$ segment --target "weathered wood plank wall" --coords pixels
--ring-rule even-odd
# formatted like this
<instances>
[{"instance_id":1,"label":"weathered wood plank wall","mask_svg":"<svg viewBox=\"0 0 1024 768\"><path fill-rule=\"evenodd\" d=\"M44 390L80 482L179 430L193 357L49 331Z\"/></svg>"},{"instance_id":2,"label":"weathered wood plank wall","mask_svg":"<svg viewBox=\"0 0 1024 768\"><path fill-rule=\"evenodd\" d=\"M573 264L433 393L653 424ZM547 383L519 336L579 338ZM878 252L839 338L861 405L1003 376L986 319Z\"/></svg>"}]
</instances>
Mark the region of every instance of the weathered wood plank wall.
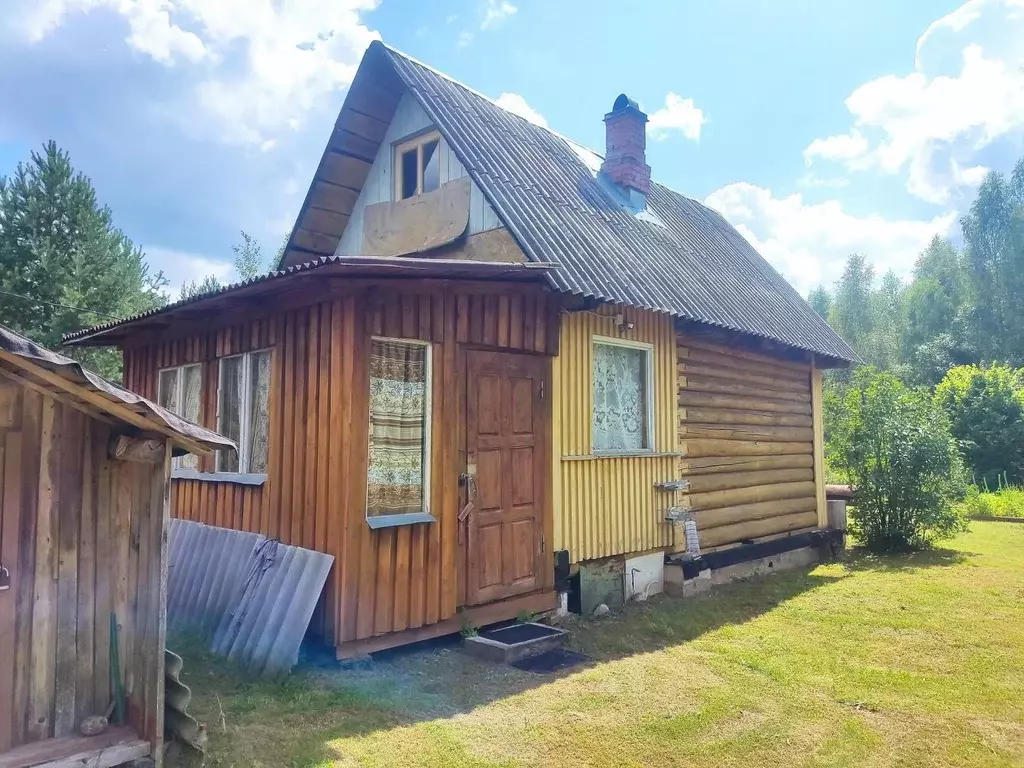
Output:
<instances>
[{"instance_id":1,"label":"weathered wood plank wall","mask_svg":"<svg viewBox=\"0 0 1024 768\"><path fill-rule=\"evenodd\" d=\"M72 735L84 716L104 713L112 699L110 659L110 613L115 613L119 626L120 673L128 698L128 723L153 744L162 743L164 626L161 586L165 572L164 527L169 507L167 480L171 457L155 465L112 460L106 455L112 427L54 399L0 378L0 400L16 404L0 422L0 474L3 563L13 572L13 594L0 596L4 611L0 625L13 655L1 658L0 681L0 750L47 738Z\"/></svg>"},{"instance_id":2,"label":"weathered wood plank wall","mask_svg":"<svg viewBox=\"0 0 1024 768\"><path fill-rule=\"evenodd\" d=\"M679 471L691 484L681 502L693 508L702 548L720 547L743 540L813 528L818 524L815 476L810 364L801 364L745 350L739 350L680 334L677 339L678 373L679 439L683 454Z\"/></svg>"},{"instance_id":3,"label":"weathered wood plank wall","mask_svg":"<svg viewBox=\"0 0 1024 768\"><path fill-rule=\"evenodd\" d=\"M442 281L392 282L387 290L369 281L347 280L336 298L274 314L273 308L232 315L229 323L202 333L124 349L126 386L155 398L158 369L197 361L203 364L202 424L216 430L217 358L255 349L272 348L271 416L269 469L262 487L204 480L174 480L171 513L183 519L262 533L292 544L333 554L337 559L327 587L322 631L335 645L431 624L454 616L462 598L458 577L459 541L457 515L460 502L459 473L463 471L464 351L468 346L547 354L557 349L557 299L537 285L446 283ZM433 341L432 457L431 510L438 522L373 531L365 524L365 511L369 381L365 351L371 334ZM212 458L200 468L213 470Z\"/></svg>"}]
</instances>

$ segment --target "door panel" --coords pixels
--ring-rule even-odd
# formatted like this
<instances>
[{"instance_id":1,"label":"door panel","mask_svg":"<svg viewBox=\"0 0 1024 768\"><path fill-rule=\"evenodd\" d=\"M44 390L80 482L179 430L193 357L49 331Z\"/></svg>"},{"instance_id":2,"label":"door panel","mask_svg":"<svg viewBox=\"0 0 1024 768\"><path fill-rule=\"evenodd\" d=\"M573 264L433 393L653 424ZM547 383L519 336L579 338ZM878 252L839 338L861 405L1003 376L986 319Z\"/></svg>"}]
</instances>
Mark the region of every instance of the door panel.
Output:
<instances>
[{"instance_id":1,"label":"door panel","mask_svg":"<svg viewBox=\"0 0 1024 768\"><path fill-rule=\"evenodd\" d=\"M466 440L467 472L473 476L473 502L467 521L467 603L471 605L494 601L541 588L544 584L544 533L548 512L543 494L548 466L543 395L549 360L537 356L469 350L467 354L467 419Z\"/></svg>"}]
</instances>

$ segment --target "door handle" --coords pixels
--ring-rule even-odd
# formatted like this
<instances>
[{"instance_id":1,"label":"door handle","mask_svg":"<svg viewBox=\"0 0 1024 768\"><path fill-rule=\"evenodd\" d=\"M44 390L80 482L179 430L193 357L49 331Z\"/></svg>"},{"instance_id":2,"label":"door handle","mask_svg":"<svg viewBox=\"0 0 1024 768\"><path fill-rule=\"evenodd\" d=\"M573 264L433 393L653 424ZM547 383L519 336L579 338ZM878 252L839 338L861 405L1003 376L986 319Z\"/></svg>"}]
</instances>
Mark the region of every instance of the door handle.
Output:
<instances>
[{"instance_id":1,"label":"door handle","mask_svg":"<svg viewBox=\"0 0 1024 768\"><path fill-rule=\"evenodd\" d=\"M9 569L1 565L0 566L0 591L6 591L10 589L11 583L11 578Z\"/></svg>"}]
</instances>

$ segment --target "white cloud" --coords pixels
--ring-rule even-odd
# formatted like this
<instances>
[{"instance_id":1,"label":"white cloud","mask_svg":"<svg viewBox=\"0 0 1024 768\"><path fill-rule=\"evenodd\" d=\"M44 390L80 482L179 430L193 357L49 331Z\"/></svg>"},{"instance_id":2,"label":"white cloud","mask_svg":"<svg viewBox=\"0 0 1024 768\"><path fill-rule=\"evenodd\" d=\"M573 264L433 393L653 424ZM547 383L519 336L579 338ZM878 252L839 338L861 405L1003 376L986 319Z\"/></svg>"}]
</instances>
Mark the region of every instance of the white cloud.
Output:
<instances>
[{"instance_id":1,"label":"white cloud","mask_svg":"<svg viewBox=\"0 0 1024 768\"><path fill-rule=\"evenodd\" d=\"M669 92L666 96L665 106L657 110L649 116L648 135L655 140L665 139L671 132L679 132L686 138L692 140L699 140L701 129L707 120L702 110L696 106L692 98L684 98L673 92Z\"/></svg>"},{"instance_id":2,"label":"white cloud","mask_svg":"<svg viewBox=\"0 0 1024 768\"><path fill-rule=\"evenodd\" d=\"M157 246L148 246L143 248L152 271L162 270L170 283L164 290L171 301L177 300L184 284L191 282L199 282L211 275L215 277L223 284L234 282L237 278L232 262L214 259L195 253Z\"/></svg>"},{"instance_id":3,"label":"white cloud","mask_svg":"<svg viewBox=\"0 0 1024 768\"><path fill-rule=\"evenodd\" d=\"M821 203L807 203L799 193L779 199L771 190L741 181L725 186L709 194L704 203L718 211L784 276L802 293L821 283L831 284L841 273L846 257L853 252L864 252L882 271L892 269L901 277L909 274L917 257L934 235L948 236L956 220L955 212L944 213L930 220L886 219L877 214L858 216L845 211L840 201L832 200Z\"/></svg>"},{"instance_id":4,"label":"white cloud","mask_svg":"<svg viewBox=\"0 0 1024 768\"><path fill-rule=\"evenodd\" d=\"M516 93L508 92L504 92L494 101L497 105L513 113L518 115L539 126L547 128L548 124L545 118L538 112L530 106L522 96Z\"/></svg>"},{"instance_id":5,"label":"white cloud","mask_svg":"<svg viewBox=\"0 0 1024 768\"><path fill-rule=\"evenodd\" d=\"M483 10L483 19L479 27L484 30L497 28L513 15L517 13L518 8L506 0L487 0Z\"/></svg>"},{"instance_id":6,"label":"white cloud","mask_svg":"<svg viewBox=\"0 0 1024 768\"><path fill-rule=\"evenodd\" d=\"M223 141L264 146L276 136L299 127L307 114L338 90L348 87L364 49L378 35L363 24L361 15L375 8L379 0L306 0L282 4L269 0L44 0L40 3L29 2L21 11L19 27L26 42L35 43L52 33L72 16L102 8L123 16L129 26L126 41L130 48L166 66L181 64L190 67L195 103L214 121L208 131ZM182 114L181 119L191 125L195 116Z\"/></svg>"},{"instance_id":7,"label":"white cloud","mask_svg":"<svg viewBox=\"0 0 1024 768\"><path fill-rule=\"evenodd\" d=\"M876 170L886 174L905 173L907 190L916 197L935 204L945 204L964 191L980 183L987 169L973 159L979 151L1001 139L1018 139L1024 124L1024 0L972 0L931 24L917 40L914 71L904 75L888 74L860 85L844 102L853 120L849 132L813 140L804 153L808 164L819 160L840 162L851 171Z\"/></svg>"},{"instance_id":8,"label":"white cloud","mask_svg":"<svg viewBox=\"0 0 1024 768\"><path fill-rule=\"evenodd\" d=\"M459 33L456 42L457 48L466 48L474 41L474 33L468 30L464 30Z\"/></svg>"}]
</instances>

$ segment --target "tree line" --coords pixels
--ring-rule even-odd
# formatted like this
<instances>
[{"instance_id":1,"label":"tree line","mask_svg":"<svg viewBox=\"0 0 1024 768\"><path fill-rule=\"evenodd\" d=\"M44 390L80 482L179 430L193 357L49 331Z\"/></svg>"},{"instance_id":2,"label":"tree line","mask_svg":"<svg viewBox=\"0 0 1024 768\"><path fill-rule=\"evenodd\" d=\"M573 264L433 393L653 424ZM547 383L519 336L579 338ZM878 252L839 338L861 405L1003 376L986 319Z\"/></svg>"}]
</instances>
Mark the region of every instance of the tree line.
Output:
<instances>
[{"instance_id":1,"label":"tree line","mask_svg":"<svg viewBox=\"0 0 1024 768\"><path fill-rule=\"evenodd\" d=\"M114 225L112 211L100 203L90 179L73 167L69 154L50 141L19 164L9 176L0 176L0 322L48 348L59 348L64 333L164 306L169 300L192 297L222 287L214 276L185 284L177 297L168 296L168 280L162 271L152 271L146 261L144 250ZM243 231L239 242L231 247L235 275L245 281L275 268L278 259L266 259L257 240ZM62 350L108 378L119 382L121 375L121 357L117 350L73 348Z\"/></svg>"},{"instance_id":2,"label":"tree line","mask_svg":"<svg viewBox=\"0 0 1024 768\"><path fill-rule=\"evenodd\" d=\"M893 374L910 385L936 386L953 366L1004 362L1017 369L1024 365L1024 163L1022 159L1008 177L992 172L985 179L961 224L962 246L936 236L919 256L907 283L890 270L880 276L865 254L851 254L838 281L832 287L818 286L807 296L811 306L843 336L866 363Z\"/></svg>"}]
</instances>

